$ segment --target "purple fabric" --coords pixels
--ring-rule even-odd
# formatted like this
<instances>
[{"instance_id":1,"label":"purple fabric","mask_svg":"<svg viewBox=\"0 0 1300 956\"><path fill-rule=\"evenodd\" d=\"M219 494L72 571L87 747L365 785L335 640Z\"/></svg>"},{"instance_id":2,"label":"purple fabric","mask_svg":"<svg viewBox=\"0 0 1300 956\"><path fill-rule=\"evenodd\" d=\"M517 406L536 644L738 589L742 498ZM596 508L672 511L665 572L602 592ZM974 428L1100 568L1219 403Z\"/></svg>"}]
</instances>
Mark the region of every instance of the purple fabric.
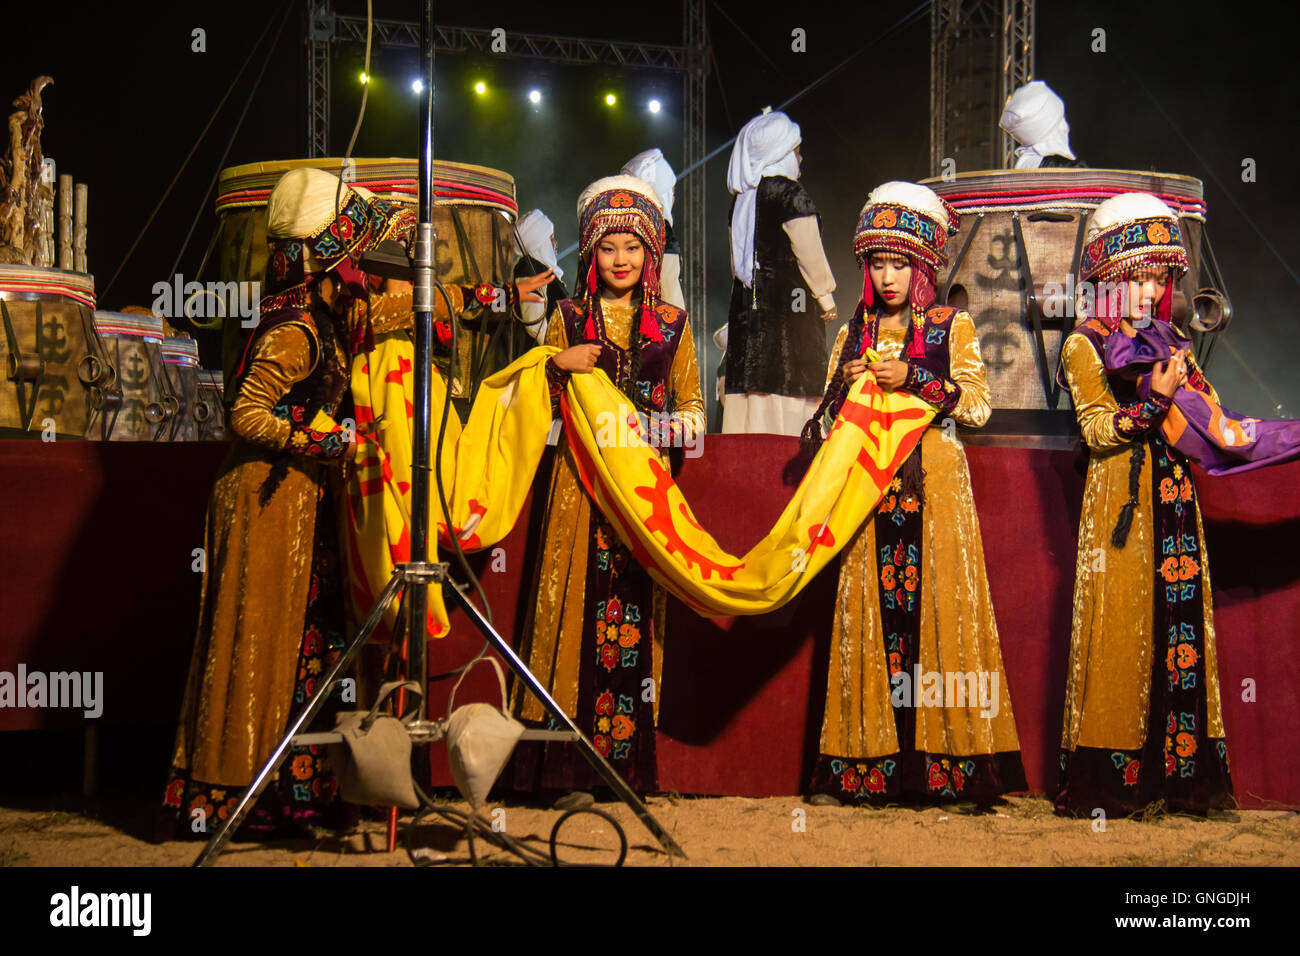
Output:
<instances>
[{"instance_id":1,"label":"purple fabric","mask_svg":"<svg viewBox=\"0 0 1300 956\"><path fill-rule=\"evenodd\" d=\"M1193 372L1188 382L1175 391L1172 407L1162 423L1161 432L1166 440L1211 475L1235 474L1291 460L1300 457L1300 420L1258 420L1227 409L1216 403L1200 372ZM1144 399L1150 394L1153 365L1168 359L1173 350L1189 348L1191 341L1168 322L1150 321L1131 338L1122 333L1107 336L1104 349L1104 360L1107 373L1135 381L1140 396Z\"/></svg>"}]
</instances>

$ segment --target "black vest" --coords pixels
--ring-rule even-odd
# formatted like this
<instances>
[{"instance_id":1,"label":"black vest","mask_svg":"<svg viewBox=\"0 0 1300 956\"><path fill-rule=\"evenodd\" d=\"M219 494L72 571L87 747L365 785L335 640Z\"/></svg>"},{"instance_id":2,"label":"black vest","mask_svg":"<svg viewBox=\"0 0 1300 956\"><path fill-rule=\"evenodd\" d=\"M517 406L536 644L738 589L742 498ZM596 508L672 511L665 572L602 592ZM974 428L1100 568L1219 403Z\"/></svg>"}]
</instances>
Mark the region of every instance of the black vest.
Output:
<instances>
[{"instance_id":1,"label":"black vest","mask_svg":"<svg viewBox=\"0 0 1300 956\"><path fill-rule=\"evenodd\" d=\"M764 177L757 190L754 245L757 265L753 273L753 290L745 288L739 280L734 280L729 318L726 378L726 393L762 392L795 397L821 398L828 359L825 327L820 308L802 276L790 241L782 226L788 221L818 214L802 184L784 177ZM801 299L803 311L795 311L796 301Z\"/></svg>"}]
</instances>

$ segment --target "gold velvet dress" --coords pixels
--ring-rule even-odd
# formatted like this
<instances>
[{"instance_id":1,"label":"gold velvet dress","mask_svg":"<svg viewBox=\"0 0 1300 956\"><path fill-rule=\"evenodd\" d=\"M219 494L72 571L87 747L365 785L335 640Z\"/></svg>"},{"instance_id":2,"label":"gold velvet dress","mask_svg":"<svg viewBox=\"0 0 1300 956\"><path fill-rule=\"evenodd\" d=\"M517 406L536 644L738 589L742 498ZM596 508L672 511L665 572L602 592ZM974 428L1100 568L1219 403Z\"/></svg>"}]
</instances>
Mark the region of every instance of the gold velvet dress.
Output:
<instances>
[{"instance_id":1,"label":"gold velvet dress","mask_svg":"<svg viewBox=\"0 0 1300 956\"><path fill-rule=\"evenodd\" d=\"M951 424L981 427L990 415L989 393L973 321L965 312L956 312L948 329L948 378L961 388L956 405L940 412L916 448L923 466L922 495L913 494L899 472L877 509L842 550L822 732L811 791L831 794L843 802L878 804L904 799L989 801L1001 793L1027 790L989 588L966 457ZM908 329L878 329L875 348L885 361L902 356ZM828 386L851 326L845 326L832 349Z\"/></svg>"},{"instance_id":2,"label":"gold velvet dress","mask_svg":"<svg viewBox=\"0 0 1300 956\"><path fill-rule=\"evenodd\" d=\"M344 647L342 595L334 505L337 462L347 449L337 435L313 431L304 420L313 395L326 415L335 413L346 386L345 355L337 344L323 357L321 338L309 317L300 315L259 332L229 420L236 437L212 491L207 516L200 618L159 830L160 838L205 837L222 821L283 736L292 717L315 691L315 684ZM322 748L295 748L244 826L251 832L267 832L297 824L341 821L346 814ZM337 689L319 722L330 726L340 698Z\"/></svg>"},{"instance_id":3,"label":"gold velvet dress","mask_svg":"<svg viewBox=\"0 0 1300 956\"><path fill-rule=\"evenodd\" d=\"M1115 333L1093 318L1069 335L1062 350L1062 370L1090 454L1080 524L1061 752L1061 779L1056 801L1058 812L1090 817L1098 807L1109 813L1130 813L1162 799L1166 808L1199 812L1232 804L1217 668L1210 579L1200 513L1188 461L1160 438L1159 424L1169 400L1140 401L1130 382L1107 375L1102 360L1105 338ZM1111 539L1119 514L1129 500L1136 501L1126 542L1119 547ZM1189 373L1198 372L1189 355Z\"/></svg>"},{"instance_id":4,"label":"gold velvet dress","mask_svg":"<svg viewBox=\"0 0 1300 956\"><path fill-rule=\"evenodd\" d=\"M644 792L657 789L654 737L657 721L666 599L663 590L651 581L592 503L581 483L565 439L561 437L551 478L534 607L525 652L531 671L633 787ZM663 398L660 407L687 422L696 434L704 431L704 409L693 339L687 315L678 309L675 318L662 326L670 348L643 362L643 393ZM564 790L591 787L598 780L571 745L550 745L540 761L536 745L526 745L516 754L515 788ZM634 307L604 304L595 312L600 326L596 339L604 346L598 365L617 383L628 370ZM573 340L574 305L566 301L554 310L547 327L546 344L566 349ZM521 718L537 724L547 719L541 703L515 686L514 705Z\"/></svg>"}]
</instances>

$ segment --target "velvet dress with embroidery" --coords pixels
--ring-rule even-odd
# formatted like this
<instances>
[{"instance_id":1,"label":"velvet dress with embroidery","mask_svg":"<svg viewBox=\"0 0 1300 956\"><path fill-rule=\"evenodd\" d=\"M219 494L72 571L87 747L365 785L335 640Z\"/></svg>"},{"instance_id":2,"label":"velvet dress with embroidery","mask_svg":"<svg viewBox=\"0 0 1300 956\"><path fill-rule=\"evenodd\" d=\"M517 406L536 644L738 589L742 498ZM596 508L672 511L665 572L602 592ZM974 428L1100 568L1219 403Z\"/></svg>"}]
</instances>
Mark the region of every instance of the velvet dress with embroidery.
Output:
<instances>
[{"instance_id":1,"label":"velvet dress with embroidery","mask_svg":"<svg viewBox=\"0 0 1300 956\"><path fill-rule=\"evenodd\" d=\"M862 305L856 320L840 332L832 353L828 386L843 350L858 358L869 344L886 360L903 357L913 335L923 335L924 357L907 359L909 368L903 388L939 407L937 417L892 483L878 507L842 551L823 724L811 792L831 794L844 803L879 804L909 800L989 801L1004 793L1027 790L1000 647L965 454L952 426L982 427L990 413L989 392L973 323L968 313L932 306L922 328L876 329L877 318L860 325ZM858 342L848 342L849 327L864 329ZM923 469L916 488L917 464Z\"/></svg>"},{"instance_id":2,"label":"velvet dress with embroidery","mask_svg":"<svg viewBox=\"0 0 1300 956\"><path fill-rule=\"evenodd\" d=\"M230 419L235 438L213 488L207 514L200 618L157 838L207 838L223 820L283 736L292 717L316 690L316 684L344 647L342 590L335 511L335 462L347 451L338 434L312 430L307 411L318 401L325 416L335 414L347 385L345 353L336 342L325 350L311 317L299 311L290 317L266 317L250 347L248 368L240 383ZM335 798L337 785L322 747L295 748L244 824L243 830L267 835L303 824L340 825L356 813ZM340 703L340 686L312 729L329 729Z\"/></svg>"},{"instance_id":3,"label":"velvet dress with embroidery","mask_svg":"<svg viewBox=\"0 0 1300 956\"><path fill-rule=\"evenodd\" d=\"M565 439L561 436L551 480L535 602L528 628L526 655L533 672L626 781L641 793L658 789L655 743L666 596L634 559L582 487ZM635 393L637 410L666 414L698 434L704 431L704 410L693 340L686 312L663 303L655 310L661 342L647 340L642 343L640 375L627 386ZM597 365L615 383L627 380L632 371L631 337L635 307L595 303L590 324L581 304L567 299L555 310L547 327L546 344L562 348L592 340L603 345ZM587 790L601 781L572 744L522 744L515 753L512 783L517 790ZM516 685L512 705L526 722L554 729L540 703Z\"/></svg>"},{"instance_id":4,"label":"velvet dress with embroidery","mask_svg":"<svg viewBox=\"0 0 1300 956\"><path fill-rule=\"evenodd\" d=\"M1061 814L1091 816L1097 807L1109 814L1134 812L1160 800L1166 809L1199 813L1234 805L1221 708L1210 582L1201 516L1188 460L1160 437L1160 423L1172 401L1156 392L1140 400L1132 381L1106 373L1103 360L1107 336L1121 334L1097 319L1088 319L1067 338L1062 351L1061 379L1070 389L1083 438L1090 452L1080 526L1056 809ZM1136 501L1126 542L1118 547L1111 539L1119 514L1129 500ZM1189 386L1218 398L1189 355ZM1142 466L1133 486L1135 453Z\"/></svg>"}]
</instances>

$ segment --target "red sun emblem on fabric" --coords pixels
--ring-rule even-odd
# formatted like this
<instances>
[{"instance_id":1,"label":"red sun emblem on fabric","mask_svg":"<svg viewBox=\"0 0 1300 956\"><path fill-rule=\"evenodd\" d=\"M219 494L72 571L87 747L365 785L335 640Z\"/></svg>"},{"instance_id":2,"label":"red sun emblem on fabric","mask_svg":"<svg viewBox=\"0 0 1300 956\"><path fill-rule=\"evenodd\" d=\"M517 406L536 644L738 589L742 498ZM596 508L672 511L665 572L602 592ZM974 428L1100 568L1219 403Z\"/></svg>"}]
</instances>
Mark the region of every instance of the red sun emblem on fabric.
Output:
<instances>
[{"instance_id":1,"label":"red sun emblem on fabric","mask_svg":"<svg viewBox=\"0 0 1300 956\"><path fill-rule=\"evenodd\" d=\"M635 201L629 193L623 192L619 192L612 196L610 202L610 207L619 209L632 207Z\"/></svg>"},{"instance_id":2,"label":"red sun emblem on fabric","mask_svg":"<svg viewBox=\"0 0 1300 956\"><path fill-rule=\"evenodd\" d=\"M638 486L634 493L651 504L651 513L642 523L648 532L662 534L665 540L665 549L670 553L679 553L688 567L698 566L702 580L707 581L716 573L721 580L733 580L735 574L744 564L724 565L714 561L688 545L678 531L673 520L668 491L673 484L670 474L657 459L650 459L648 463L656 481L653 486Z\"/></svg>"},{"instance_id":3,"label":"red sun emblem on fabric","mask_svg":"<svg viewBox=\"0 0 1300 956\"><path fill-rule=\"evenodd\" d=\"M946 236L945 231L941 228L937 228L935 231L935 235L934 244L937 250L941 250L945 247L946 241Z\"/></svg>"}]
</instances>

